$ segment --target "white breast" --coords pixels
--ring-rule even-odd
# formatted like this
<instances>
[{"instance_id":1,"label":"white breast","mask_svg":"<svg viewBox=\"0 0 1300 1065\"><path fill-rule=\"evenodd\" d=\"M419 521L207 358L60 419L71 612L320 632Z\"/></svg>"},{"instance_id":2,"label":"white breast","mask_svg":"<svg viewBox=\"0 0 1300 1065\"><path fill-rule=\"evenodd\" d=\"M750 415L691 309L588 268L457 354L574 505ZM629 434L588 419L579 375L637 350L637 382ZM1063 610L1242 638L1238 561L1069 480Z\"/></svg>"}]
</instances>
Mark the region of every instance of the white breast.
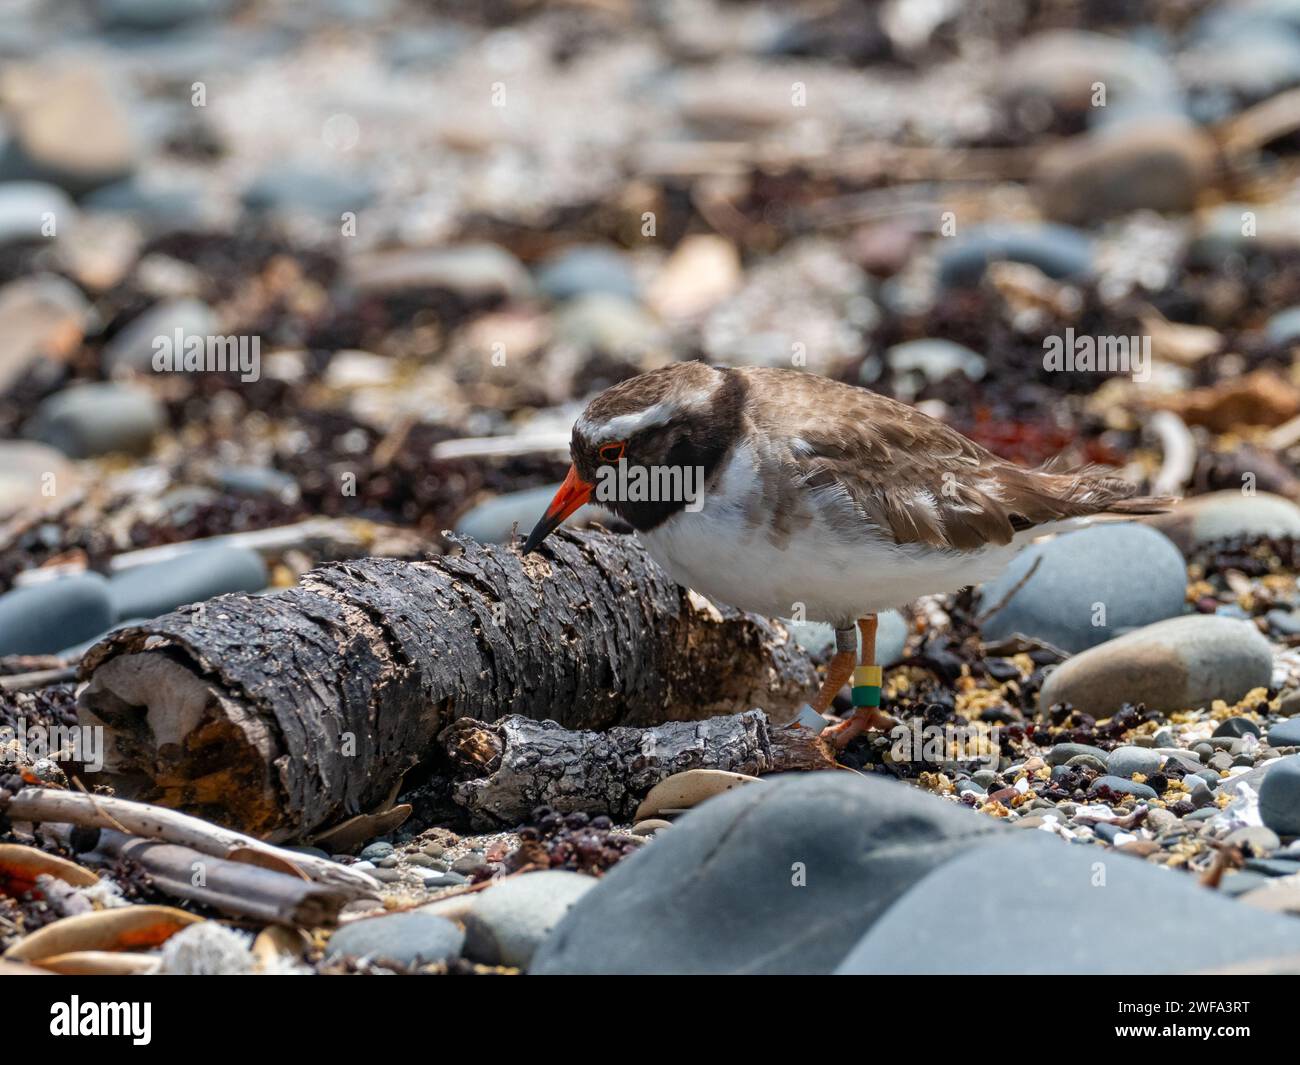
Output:
<instances>
[{"instance_id":1,"label":"white breast","mask_svg":"<svg viewBox=\"0 0 1300 1065\"><path fill-rule=\"evenodd\" d=\"M703 507L696 512L681 511L655 529L638 534L650 554L676 581L719 602L767 616L798 617L848 627L860 616L903 605L923 595L951 592L995 577L1032 535L1008 546L995 545L972 552L943 551L921 544L898 545L887 540L864 518L859 534L847 534L814 514L812 522L783 539L773 537L771 521L751 522L745 515L756 513L761 480L756 474L754 453L744 449L733 456L715 488L705 494Z\"/></svg>"}]
</instances>

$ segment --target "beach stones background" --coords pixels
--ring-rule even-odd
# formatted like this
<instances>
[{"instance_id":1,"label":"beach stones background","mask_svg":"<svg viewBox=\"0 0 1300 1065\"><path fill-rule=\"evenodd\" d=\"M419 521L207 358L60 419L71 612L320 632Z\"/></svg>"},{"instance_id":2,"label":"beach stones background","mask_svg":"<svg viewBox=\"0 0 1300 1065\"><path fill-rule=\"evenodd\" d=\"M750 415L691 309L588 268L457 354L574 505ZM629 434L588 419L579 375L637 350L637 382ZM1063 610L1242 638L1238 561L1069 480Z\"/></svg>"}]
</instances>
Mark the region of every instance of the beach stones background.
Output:
<instances>
[{"instance_id":1,"label":"beach stones background","mask_svg":"<svg viewBox=\"0 0 1300 1065\"><path fill-rule=\"evenodd\" d=\"M1136 523L1103 524L1057 537L1023 550L1001 576L981 589L981 608L987 611L1004 604L981 623L985 639L1000 639L1016 633L1040 639L1069 652L1078 652L1110 639L1119 632L1177 616L1184 611L1187 578L1184 560L1174 545L1160 533Z\"/></svg>"},{"instance_id":2,"label":"beach stones background","mask_svg":"<svg viewBox=\"0 0 1300 1065\"><path fill-rule=\"evenodd\" d=\"M1239 620L1210 616L1187 616L1159 622L1101 644L1059 665L1047 678L1039 698L1042 708L1065 702L1089 714L1103 716L1127 703L1143 702L1152 709L1168 712L1207 705L1218 698L1233 703L1255 688L1268 687L1272 677L1273 654L1268 642L1253 625Z\"/></svg>"}]
</instances>

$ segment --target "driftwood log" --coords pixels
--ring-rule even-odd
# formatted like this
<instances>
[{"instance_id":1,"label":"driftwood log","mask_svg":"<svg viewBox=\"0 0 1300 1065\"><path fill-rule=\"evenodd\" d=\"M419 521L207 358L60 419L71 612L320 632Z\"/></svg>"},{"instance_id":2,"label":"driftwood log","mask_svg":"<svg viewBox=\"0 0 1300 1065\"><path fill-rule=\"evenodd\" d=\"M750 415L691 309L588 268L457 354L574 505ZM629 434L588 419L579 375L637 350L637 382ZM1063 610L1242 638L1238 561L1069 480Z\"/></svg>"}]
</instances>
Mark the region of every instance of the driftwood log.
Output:
<instances>
[{"instance_id":1,"label":"driftwood log","mask_svg":"<svg viewBox=\"0 0 1300 1065\"><path fill-rule=\"evenodd\" d=\"M620 819L629 819L648 791L667 776L693 769L717 769L753 775L782 771L833 768L835 764L808 728L772 726L763 712L753 711L696 722L671 722L651 728L616 727L604 732L566 730L554 721L538 721L513 715L490 724L464 718L447 727L438 739L452 766L452 799L467 812L474 827L484 829L518 824L536 807L546 805L559 812L603 812Z\"/></svg>"},{"instance_id":2,"label":"driftwood log","mask_svg":"<svg viewBox=\"0 0 1300 1065\"><path fill-rule=\"evenodd\" d=\"M516 549L459 542L460 553L419 563L373 558L314 569L294 588L263 596L227 595L111 634L82 659L81 722L106 727L104 771L96 779L113 785L117 794L187 811L269 840L293 839L390 802L405 772L434 753L437 734L451 721L468 716L487 723L513 713L583 730L695 720L761 707L779 721L789 717L816 681L812 663L778 623L705 603L674 584L633 539L599 532L563 532L549 539L540 553L521 558Z\"/></svg>"}]
</instances>

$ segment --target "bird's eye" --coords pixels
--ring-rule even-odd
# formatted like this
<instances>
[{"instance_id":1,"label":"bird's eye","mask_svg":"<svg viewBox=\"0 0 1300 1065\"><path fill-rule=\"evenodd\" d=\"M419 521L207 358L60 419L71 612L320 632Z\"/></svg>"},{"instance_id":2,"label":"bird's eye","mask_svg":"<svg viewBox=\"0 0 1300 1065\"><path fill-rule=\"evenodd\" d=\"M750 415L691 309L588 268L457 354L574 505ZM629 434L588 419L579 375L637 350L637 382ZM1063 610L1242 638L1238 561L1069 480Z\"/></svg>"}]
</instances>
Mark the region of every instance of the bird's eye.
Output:
<instances>
[{"instance_id":1,"label":"bird's eye","mask_svg":"<svg viewBox=\"0 0 1300 1065\"><path fill-rule=\"evenodd\" d=\"M625 442L615 442L602 445L598 450L598 454L602 461L613 463L618 461L622 458L625 448Z\"/></svg>"}]
</instances>

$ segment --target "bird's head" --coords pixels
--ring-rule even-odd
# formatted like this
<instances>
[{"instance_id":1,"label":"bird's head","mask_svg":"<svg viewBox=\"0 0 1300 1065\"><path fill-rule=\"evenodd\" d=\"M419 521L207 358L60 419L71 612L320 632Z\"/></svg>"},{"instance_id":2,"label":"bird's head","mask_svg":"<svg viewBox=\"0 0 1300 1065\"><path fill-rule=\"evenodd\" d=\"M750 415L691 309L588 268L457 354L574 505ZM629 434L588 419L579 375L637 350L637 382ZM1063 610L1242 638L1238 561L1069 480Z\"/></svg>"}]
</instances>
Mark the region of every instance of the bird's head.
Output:
<instances>
[{"instance_id":1,"label":"bird's head","mask_svg":"<svg viewBox=\"0 0 1300 1065\"><path fill-rule=\"evenodd\" d=\"M742 381L725 371L694 362L674 364L624 381L596 395L575 423L570 444L571 465L566 479L525 544L524 553L532 551L571 514L588 502L607 508L639 530L651 529L682 508L693 505L704 483L733 443L741 415Z\"/></svg>"}]
</instances>

